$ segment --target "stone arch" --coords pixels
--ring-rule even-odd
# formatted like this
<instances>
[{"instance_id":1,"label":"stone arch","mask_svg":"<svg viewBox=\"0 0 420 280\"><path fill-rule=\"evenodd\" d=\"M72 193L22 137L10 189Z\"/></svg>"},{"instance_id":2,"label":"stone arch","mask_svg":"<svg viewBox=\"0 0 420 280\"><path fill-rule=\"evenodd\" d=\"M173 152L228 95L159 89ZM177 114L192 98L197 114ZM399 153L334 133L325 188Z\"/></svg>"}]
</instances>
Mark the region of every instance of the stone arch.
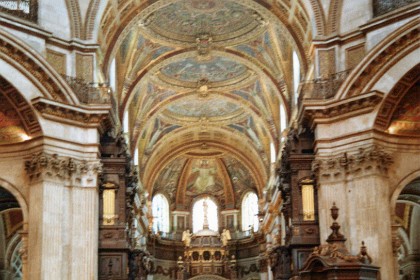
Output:
<instances>
[{"instance_id":1,"label":"stone arch","mask_svg":"<svg viewBox=\"0 0 420 280\"><path fill-rule=\"evenodd\" d=\"M326 31L326 22L325 15L323 11L322 7L319 1L320 0L310 0L311 10L312 10L315 23L316 31L316 35L325 35Z\"/></svg>"},{"instance_id":2,"label":"stone arch","mask_svg":"<svg viewBox=\"0 0 420 280\"><path fill-rule=\"evenodd\" d=\"M108 73L109 66L119 46L131 27L140 19L140 13L143 11L151 11L157 3L142 2L139 4L130 2L120 12L115 5L108 4L101 20L102 33L104 37L100 38L102 49L106 46L112 46L106 49L103 49L104 54L104 58L102 66L104 73ZM300 28L306 28L307 26L300 26L301 24L297 21L289 21L288 13L293 9L289 2L280 8L279 5L266 0L260 1L256 1L246 0L246 6L252 5L261 9L265 9L267 13L269 13L278 19L279 23L283 24L287 28L291 35L295 40L297 47L300 56L307 58L302 62L306 62L302 65L306 72L308 65L305 60L310 58L310 44L303 34L301 34ZM299 0L298 4L305 12L307 15L306 7ZM283 7L289 7L285 10ZM318 8L314 10L320 11Z\"/></svg>"},{"instance_id":3,"label":"stone arch","mask_svg":"<svg viewBox=\"0 0 420 280\"><path fill-rule=\"evenodd\" d=\"M392 215L395 211L395 207L397 200L399 196L402 191L409 183L418 178L420 178L420 170L415 170L401 178L399 182L395 187L394 191L393 191L390 199L391 211Z\"/></svg>"},{"instance_id":4,"label":"stone arch","mask_svg":"<svg viewBox=\"0 0 420 280\"><path fill-rule=\"evenodd\" d=\"M328 18L328 23L326 28L326 32L328 35L337 33L340 29L340 25L342 10L342 0L332 0L330 4Z\"/></svg>"},{"instance_id":5,"label":"stone arch","mask_svg":"<svg viewBox=\"0 0 420 280\"><path fill-rule=\"evenodd\" d=\"M122 119L124 113L127 109L133 97L133 93L135 92L141 81L148 73L155 69L163 62L170 58L180 56L191 53L196 50L191 48L187 48L182 50L177 50L162 56L140 72L127 90L127 93L124 98L120 103L121 109L119 115L120 119ZM259 70L263 75L266 78L271 81L274 86L278 91L280 100L283 102L288 118L290 118L291 111L291 107L289 103L290 97L285 94L285 90L282 85L277 82L275 77L264 67L260 67L237 51L228 49L220 50L215 49L215 53L220 54L224 53L228 56L233 57L248 66L253 64L254 68L249 67L255 71Z\"/></svg>"},{"instance_id":6,"label":"stone arch","mask_svg":"<svg viewBox=\"0 0 420 280\"><path fill-rule=\"evenodd\" d=\"M378 129L382 131L386 130L389 125L394 112L403 97L410 89L414 84L420 80L420 64L418 64L410 70L394 85L392 89L388 94L382 104L375 119L374 126Z\"/></svg>"},{"instance_id":7,"label":"stone arch","mask_svg":"<svg viewBox=\"0 0 420 280\"><path fill-rule=\"evenodd\" d=\"M101 2L100 0L91 0L91 1L88 8L85 19L83 38L87 40L93 39L94 36L95 24L99 24L98 20L97 22L97 17L99 10Z\"/></svg>"},{"instance_id":8,"label":"stone arch","mask_svg":"<svg viewBox=\"0 0 420 280\"><path fill-rule=\"evenodd\" d=\"M79 100L67 83L63 79L42 56L15 37L4 30L0 30L0 62L9 66L1 67L1 71L0 74L6 73L10 70L21 75L25 80L37 88L37 92L43 97L66 103L73 105L79 104ZM21 82L19 85L15 85L20 92L26 96L30 96L35 97L34 94L25 90L21 91ZM26 100L30 101L31 97Z\"/></svg>"},{"instance_id":9,"label":"stone arch","mask_svg":"<svg viewBox=\"0 0 420 280\"><path fill-rule=\"evenodd\" d=\"M417 59L411 59L410 56L415 57L420 56L420 34L418 28L420 23L420 19L417 18L398 29L371 50L364 58L354 69L349 76L341 86L336 94L335 99L343 99L363 93L375 90L386 92L390 91L389 80L391 74L391 80L395 80L396 76L398 81L402 75L401 72L405 73L417 63ZM388 83L388 87L383 85Z\"/></svg>"},{"instance_id":10,"label":"stone arch","mask_svg":"<svg viewBox=\"0 0 420 280\"><path fill-rule=\"evenodd\" d=\"M82 38L83 30L81 14L80 8L79 4L77 0L66 0L67 11L69 16L70 24L71 36L74 37L78 38Z\"/></svg>"},{"instance_id":11,"label":"stone arch","mask_svg":"<svg viewBox=\"0 0 420 280\"><path fill-rule=\"evenodd\" d=\"M28 223L29 216L28 208L28 204L26 199L22 193L14 185L0 177L0 186L2 187L12 194L16 199L17 200L22 211L23 217L23 223L26 224Z\"/></svg>"}]
</instances>

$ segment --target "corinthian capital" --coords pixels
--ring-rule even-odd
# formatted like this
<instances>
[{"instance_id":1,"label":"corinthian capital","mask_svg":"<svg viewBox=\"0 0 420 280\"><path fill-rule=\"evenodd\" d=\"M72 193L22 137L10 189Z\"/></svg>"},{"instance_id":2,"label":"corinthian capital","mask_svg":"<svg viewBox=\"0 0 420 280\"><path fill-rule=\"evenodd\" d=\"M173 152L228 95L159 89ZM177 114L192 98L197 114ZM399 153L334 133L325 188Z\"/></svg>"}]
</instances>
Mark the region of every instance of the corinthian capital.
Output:
<instances>
[{"instance_id":1,"label":"corinthian capital","mask_svg":"<svg viewBox=\"0 0 420 280\"><path fill-rule=\"evenodd\" d=\"M383 174L387 174L389 166L393 163L392 155L379 146L373 145L365 148L360 148L356 151L350 151L329 157L318 158L313 161L312 168L313 172L320 177L336 177L342 175L354 175L363 174L367 171L372 172L379 172Z\"/></svg>"},{"instance_id":2,"label":"corinthian capital","mask_svg":"<svg viewBox=\"0 0 420 280\"><path fill-rule=\"evenodd\" d=\"M30 160L25 161L25 169L31 181L42 180L46 179L63 182L67 185L82 187L92 187L96 186L96 179L98 174L102 172L102 164L98 161L90 161L75 159L71 157L62 157L55 154L49 154L42 152L33 154Z\"/></svg>"}]
</instances>

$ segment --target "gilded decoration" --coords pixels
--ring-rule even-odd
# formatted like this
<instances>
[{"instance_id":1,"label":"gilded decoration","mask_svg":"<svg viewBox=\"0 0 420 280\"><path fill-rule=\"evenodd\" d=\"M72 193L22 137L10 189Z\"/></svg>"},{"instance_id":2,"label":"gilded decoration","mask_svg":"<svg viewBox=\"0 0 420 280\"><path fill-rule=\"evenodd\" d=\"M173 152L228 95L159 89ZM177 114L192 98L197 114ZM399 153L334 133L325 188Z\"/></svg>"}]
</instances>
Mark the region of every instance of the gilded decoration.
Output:
<instances>
[{"instance_id":1,"label":"gilded decoration","mask_svg":"<svg viewBox=\"0 0 420 280\"><path fill-rule=\"evenodd\" d=\"M420 136L420 81L417 82L405 95L400 102L392 117L388 132L392 134L412 136Z\"/></svg>"},{"instance_id":2,"label":"gilded decoration","mask_svg":"<svg viewBox=\"0 0 420 280\"><path fill-rule=\"evenodd\" d=\"M23 125L21 118L17 110L15 110L9 101L4 95L0 94L0 144L7 144L25 141L28 137Z\"/></svg>"},{"instance_id":3,"label":"gilded decoration","mask_svg":"<svg viewBox=\"0 0 420 280\"><path fill-rule=\"evenodd\" d=\"M207 98L201 99L200 96L196 96L195 98L183 99L174 102L168 106L166 110L171 114L175 116L195 118L199 118L203 117L210 118L219 117L235 116L242 113L243 109L239 105L232 102L227 101L223 99L218 96L208 96Z\"/></svg>"},{"instance_id":4,"label":"gilded decoration","mask_svg":"<svg viewBox=\"0 0 420 280\"><path fill-rule=\"evenodd\" d=\"M40 126L36 118L33 110L19 92L6 80L0 76L0 145L22 142L29 139L41 131Z\"/></svg>"},{"instance_id":5,"label":"gilded decoration","mask_svg":"<svg viewBox=\"0 0 420 280\"><path fill-rule=\"evenodd\" d=\"M162 74L170 78L182 81L183 82L196 82L204 79L210 83L215 82L222 82L230 79L234 79L246 73L247 69L244 65L236 62L229 58L217 56L214 56L207 60L200 60L192 57L179 61L167 65L160 70Z\"/></svg>"},{"instance_id":6,"label":"gilded decoration","mask_svg":"<svg viewBox=\"0 0 420 280\"><path fill-rule=\"evenodd\" d=\"M220 198L221 203L232 208L244 192L252 190L262 193L262 187L272 174L270 167L270 143L278 143L280 126L279 108L282 103L288 115L290 95L293 90L284 81L291 69L290 57L294 49L300 57L302 49L297 46L294 35L304 36L308 31L301 28L292 31L288 24L307 24L307 16L298 4L287 25L283 25L285 18L279 19L277 6L273 7L277 13L255 1L189 0L162 0L151 3L119 2L112 9L106 8L102 29L108 31L101 34L101 44L106 43L112 38L113 49L105 50L104 65L108 65L115 57L120 118L124 119L125 110L128 110L129 122L130 146L132 150L138 149L140 172L145 188L152 194L156 192L165 193L177 207L179 203L185 206L194 198L203 194L213 194ZM128 24L117 34L113 28L117 19Z\"/></svg>"}]
</instances>

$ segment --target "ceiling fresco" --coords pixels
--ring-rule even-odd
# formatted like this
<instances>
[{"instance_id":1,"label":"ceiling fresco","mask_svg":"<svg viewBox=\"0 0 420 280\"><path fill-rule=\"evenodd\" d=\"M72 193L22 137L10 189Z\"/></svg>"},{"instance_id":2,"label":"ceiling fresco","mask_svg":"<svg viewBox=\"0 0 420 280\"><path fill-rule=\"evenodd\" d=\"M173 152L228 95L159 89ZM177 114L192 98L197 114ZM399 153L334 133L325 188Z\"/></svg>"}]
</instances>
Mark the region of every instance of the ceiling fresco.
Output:
<instances>
[{"instance_id":1,"label":"ceiling fresco","mask_svg":"<svg viewBox=\"0 0 420 280\"><path fill-rule=\"evenodd\" d=\"M290 114L292 85L283 81L293 73L291 64L293 49L300 53L291 30L272 10L256 1L210 0L157 0L144 5L128 22L120 36L114 38L117 49L105 52L111 56L105 60L116 59L117 71L117 94L121 119L127 109L129 113L130 149L138 149L141 181L152 195L158 191L166 194L174 205L189 203L195 197L207 192L219 197L226 207L232 207L246 190L255 190L260 194L274 173L269 159L271 142L278 152L280 143L280 105L284 106L286 114ZM106 33L103 40L109 40L110 33Z\"/></svg>"}]
</instances>

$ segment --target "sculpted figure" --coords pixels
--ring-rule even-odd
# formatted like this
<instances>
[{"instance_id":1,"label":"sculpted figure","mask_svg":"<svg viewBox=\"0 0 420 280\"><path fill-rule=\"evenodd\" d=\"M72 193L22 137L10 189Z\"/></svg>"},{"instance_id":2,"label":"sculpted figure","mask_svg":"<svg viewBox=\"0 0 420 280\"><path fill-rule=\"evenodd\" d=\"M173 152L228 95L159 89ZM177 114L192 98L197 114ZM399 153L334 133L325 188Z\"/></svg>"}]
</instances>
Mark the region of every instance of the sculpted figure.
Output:
<instances>
[{"instance_id":1,"label":"sculpted figure","mask_svg":"<svg viewBox=\"0 0 420 280\"><path fill-rule=\"evenodd\" d=\"M221 238L221 241L223 246L227 246L228 242L231 238L230 231L227 229L223 229L223 231L220 238Z\"/></svg>"},{"instance_id":2,"label":"sculpted figure","mask_svg":"<svg viewBox=\"0 0 420 280\"><path fill-rule=\"evenodd\" d=\"M191 243L192 234L188 228L187 230L183 232L182 236L182 240L184 243L185 247L190 247Z\"/></svg>"}]
</instances>

